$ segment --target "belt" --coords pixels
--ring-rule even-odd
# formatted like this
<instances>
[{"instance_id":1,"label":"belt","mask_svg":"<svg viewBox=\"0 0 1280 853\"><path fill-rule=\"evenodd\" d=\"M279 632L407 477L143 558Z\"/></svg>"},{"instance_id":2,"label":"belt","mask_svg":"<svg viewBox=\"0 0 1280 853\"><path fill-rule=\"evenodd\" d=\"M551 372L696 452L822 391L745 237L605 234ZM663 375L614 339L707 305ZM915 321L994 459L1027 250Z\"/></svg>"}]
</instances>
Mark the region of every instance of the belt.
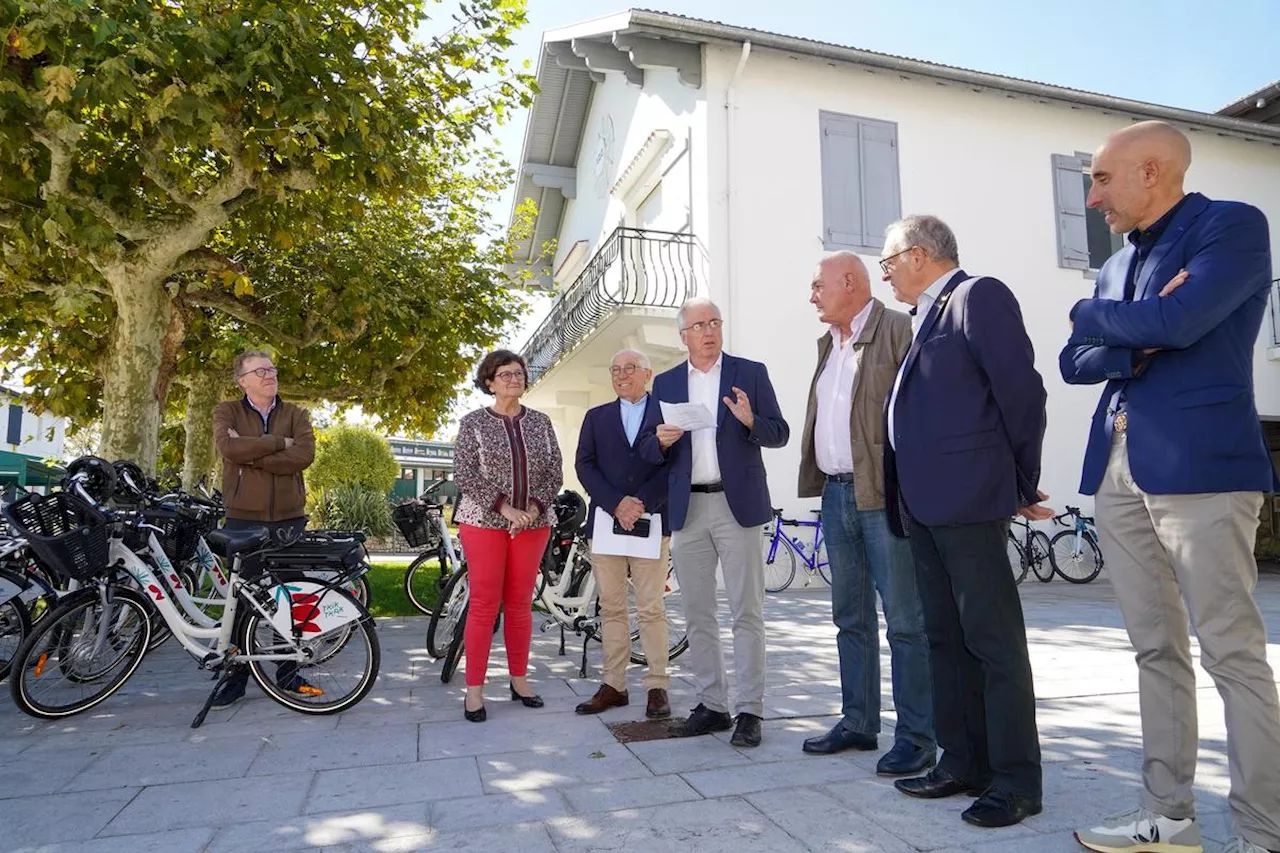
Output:
<instances>
[{"instance_id":1,"label":"belt","mask_svg":"<svg viewBox=\"0 0 1280 853\"><path fill-rule=\"evenodd\" d=\"M835 474L824 474L827 481L842 483L853 483L855 478L854 473L839 473Z\"/></svg>"},{"instance_id":2,"label":"belt","mask_svg":"<svg viewBox=\"0 0 1280 853\"><path fill-rule=\"evenodd\" d=\"M1113 422L1113 432L1116 434L1122 434L1126 432L1127 428L1127 412L1122 411L1115 416Z\"/></svg>"},{"instance_id":3,"label":"belt","mask_svg":"<svg viewBox=\"0 0 1280 853\"><path fill-rule=\"evenodd\" d=\"M716 483L700 484L691 484L690 491L694 493L718 493L724 491L723 483L717 481Z\"/></svg>"}]
</instances>

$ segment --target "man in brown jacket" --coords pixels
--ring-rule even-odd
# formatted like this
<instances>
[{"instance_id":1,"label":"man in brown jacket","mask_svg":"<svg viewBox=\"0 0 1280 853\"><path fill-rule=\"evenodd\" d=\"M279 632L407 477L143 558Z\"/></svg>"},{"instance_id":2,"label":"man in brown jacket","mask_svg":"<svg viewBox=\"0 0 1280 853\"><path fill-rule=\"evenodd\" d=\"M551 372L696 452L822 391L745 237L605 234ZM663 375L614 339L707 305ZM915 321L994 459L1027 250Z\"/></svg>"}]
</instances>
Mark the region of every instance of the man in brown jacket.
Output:
<instances>
[{"instance_id":1,"label":"man in brown jacket","mask_svg":"<svg viewBox=\"0 0 1280 853\"><path fill-rule=\"evenodd\" d=\"M286 540L297 536L306 526L303 472L315 457L315 439L307 410L279 399L277 371L268 352L250 351L235 358L234 377L245 395L240 399L222 402L216 407L213 416L215 444L223 460L223 496L227 529L268 528L275 537ZM248 679L248 667L241 667L224 682L211 707L224 709L243 697ZM316 690L299 676L293 664L283 663L277 667L277 683L283 688L306 694Z\"/></svg>"},{"instance_id":2,"label":"man in brown jacket","mask_svg":"<svg viewBox=\"0 0 1280 853\"><path fill-rule=\"evenodd\" d=\"M844 251L826 257L819 265L811 284L811 302L830 331L818 340L818 359L810 390L803 436L798 492L801 497L822 496L822 526L831 568L833 621L836 625L842 689L842 718L828 734L808 739L802 748L806 753L829 754L849 749L875 751L880 727L880 654L874 592L879 591L888 628L897 721L894 746L878 761L879 775L908 775L932 767L936 759L928 649L912 556L908 543L889 534L883 483L884 404L913 338L908 315L889 310L871 294L868 272L858 256Z\"/></svg>"}]
</instances>

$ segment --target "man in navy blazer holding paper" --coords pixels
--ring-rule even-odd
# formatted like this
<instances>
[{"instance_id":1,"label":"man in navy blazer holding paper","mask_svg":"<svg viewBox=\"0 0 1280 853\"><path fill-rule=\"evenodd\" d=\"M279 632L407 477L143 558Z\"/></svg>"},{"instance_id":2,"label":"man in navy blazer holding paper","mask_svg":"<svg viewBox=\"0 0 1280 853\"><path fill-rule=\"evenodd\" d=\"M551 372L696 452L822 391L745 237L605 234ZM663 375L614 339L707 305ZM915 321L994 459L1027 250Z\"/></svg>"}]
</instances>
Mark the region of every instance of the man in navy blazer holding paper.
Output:
<instances>
[{"instance_id":1,"label":"man in navy blazer holding paper","mask_svg":"<svg viewBox=\"0 0 1280 853\"><path fill-rule=\"evenodd\" d=\"M677 313L677 324L690 359L656 377L653 397L668 403L701 403L715 419L716 427L686 431L666 422L644 432L641 449L650 461L668 463L668 496L674 563L686 612L690 661L700 699L681 732L689 737L728 729L734 725L728 712L728 688L716 610L716 566L721 564L733 620L737 723L731 744L751 747L760 744L765 682L764 585L761 527L772 518L772 507L760 448L785 446L790 434L764 365L723 353L722 319L718 307L708 299L689 299Z\"/></svg>"},{"instance_id":2,"label":"man in navy blazer holding paper","mask_svg":"<svg viewBox=\"0 0 1280 853\"><path fill-rule=\"evenodd\" d=\"M601 553L592 540L592 564L598 588L604 661L602 684L591 698L575 707L578 714L593 714L629 704L626 671L632 653L627 603L628 575L634 588L641 644L648 662L648 672L642 683L647 690L646 718L655 719L670 717L668 664L669 640L664 601L669 555L670 526L667 509L667 473L665 464L644 461L637 441L645 428L653 429L660 419L659 406L646 391L652 373L648 357L638 351L626 348L615 355L609 368L616 401L588 410L583 423L576 454L575 472L590 498L587 528L592 531L598 508L625 531L636 531L660 515L662 540L659 557L647 558Z\"/></svg>"},{"instance_id":3,"label":"man in navy blazer holding paper","mask_svg":"<svg viewBox=\"0 0 1280 853\"><path fill-rule=\"evenodd\" d=\"M956 238L949 227L934 216L909 216L887 228L881 267L898 300L912 305L913 340L886 402L885 486L891 531L909 535L929 645L937 743L944 755L927 775L895 782L899 792L929 799L965 794L979 797L960 817L969 824L986 827L1007 827L1042 811L1042 775L1032 680L1022 608L1005 549L1010 519L1015 513L1034 520L1053 516L1038 488L1045 421L1046 394L1016 299L1006 285L992 277L972 277L959 268Z\"/></svg>"},{"instance_id":4,"label":"man in navy blazer holding paper","mask_svg":"<svg viewBox=\"0 0 1280 853\"><path fill-rule=\"evenodd\" d=\"M1191 145L1181 132L1164 122L1141 122L1112 134L1094 154L1089 205L1101 210L1113 232L1128 234L1127 244L1100 269L1094 298L1079 301L1071 311L1072 332L1059 362L1067 383L1105 385L1093 416L1080 491L1093 495L1101 550L1138 662L1144 756L1142 805L1076 834L1089 850L1160 851L1192 853L1202 848L1192 787L1197 757L1197 691L1187 623L1195 627L1202 663L1224 701L1231 788L1229 802L1239 835L1225 848L1236 853L1280 852L1280 709L1274 675L1266 658L1267 630L1252 593L1258 577L1253 551L1263 493L1278 489L1254 400L1252 363L1273 275L1267 219L1253 206L1183 192L1183 179L1191 161Z\"/></svg>"}]
</instances>

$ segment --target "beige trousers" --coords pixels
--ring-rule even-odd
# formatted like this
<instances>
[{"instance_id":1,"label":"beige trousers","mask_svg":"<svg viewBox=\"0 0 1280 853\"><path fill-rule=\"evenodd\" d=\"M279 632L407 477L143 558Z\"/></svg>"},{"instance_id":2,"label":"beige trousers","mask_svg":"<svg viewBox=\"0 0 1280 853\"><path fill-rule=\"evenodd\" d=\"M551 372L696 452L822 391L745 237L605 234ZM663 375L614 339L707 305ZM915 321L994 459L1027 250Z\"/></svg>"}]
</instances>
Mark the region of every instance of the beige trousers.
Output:
<instances>
[{"instance_id":1,"label":"beige trousers","mask_svg":"<svg viewBox=\"0 0 1280 853\"><path fill-rule=\"evenodd\" d=\"M603 682L621 692L627 689L627 670L632 649L632 629L628 613L628 575L634 590L639 635L642 649L648 661L648 672L642 682L645 689L667 689L669 684L668 667L669 639L664 603L664 597L669 560L669 537L663 537L659 559L644 559L592 553L592 563L598 589L604 659Z\"/></svg>"},{"instance_id":2,"label":"beige trousers","mask_svg":"<svg viewBox=\"0 0 1280 853\"><path fill-rule=\"evenodd\" d=\"M1196 687L1188 629L1189 620L1199 640L1201 664L1211 676L1225 706L1231 811L1245 838L1268 849L1280 849L1280 708L1274 674L1266 659L1266 628L1252 593L1258 577L1253 553L1262 493L1242 492L1177 495L1147 495L1132 479L1124 433L1114 438L1109 464L1095 501L1101 551L1138 661L1144 752L1145 807L1167 817L1181 819L1194 815L1193 783L1198 747Z\"/></svg>"}]
</instances>

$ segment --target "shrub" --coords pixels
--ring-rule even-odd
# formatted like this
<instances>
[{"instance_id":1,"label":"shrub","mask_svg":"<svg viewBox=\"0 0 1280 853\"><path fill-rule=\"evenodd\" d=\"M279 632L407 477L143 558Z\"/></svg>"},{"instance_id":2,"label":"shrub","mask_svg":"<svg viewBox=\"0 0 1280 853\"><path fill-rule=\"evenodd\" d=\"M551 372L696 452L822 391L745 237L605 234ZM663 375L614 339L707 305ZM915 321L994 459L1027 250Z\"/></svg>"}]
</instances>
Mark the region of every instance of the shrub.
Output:
<instances>
[{"instance_id":1,"label":"shrub","mask_svg":"<svg viewBox=\"0 0 1280 853\"><path fill-rule=\"evenodd\" d=\"M325 527L331 529L360 531L371 537L383 537L391 535L395 530L391 515L390 506L384 493L360 484L346 484L334 487L326 492L321 511L322 520Z\"/></svg>"}]
</instances>

